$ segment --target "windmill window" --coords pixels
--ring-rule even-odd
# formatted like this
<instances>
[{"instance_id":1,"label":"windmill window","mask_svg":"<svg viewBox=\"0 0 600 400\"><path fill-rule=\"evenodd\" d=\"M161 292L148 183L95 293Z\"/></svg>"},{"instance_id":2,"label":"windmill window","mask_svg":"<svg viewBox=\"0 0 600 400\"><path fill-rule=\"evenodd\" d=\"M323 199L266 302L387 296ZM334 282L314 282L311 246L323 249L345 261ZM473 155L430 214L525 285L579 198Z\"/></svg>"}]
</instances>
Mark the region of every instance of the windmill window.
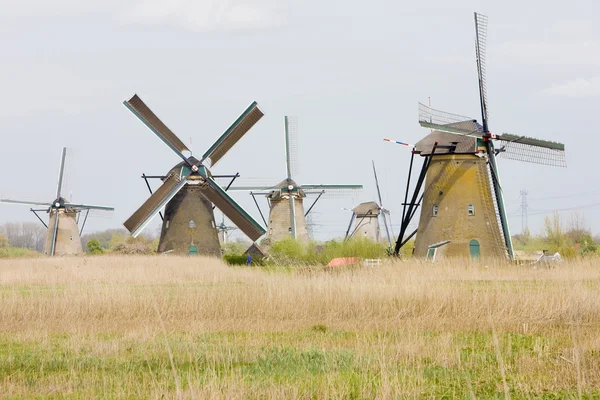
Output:
<instances>
[{"instance_id":1,"label":"windmill window","mask_svg":"<svg viewBox=\"0 0 600 400\"><path fill-rule=\"evenodd\" d=\"M475 208L473 204L469 204L468 207L468 215L470 216L474 216L475 214Z\"/></svg>"},{"instance_id":2,"label":"windmill window","mask_svg":"<svg viewBox=\"0 0 600 400\"><path fill-rule=\"evenodd\" d=\"M435 217L438 216L438 205L433 205L432 213L432 217L433 216Z\"/></svg>"},{"instance_id":3,"label":"windmill window","mask_svg":"<svg viewBox=\"0 0 600 400\"><path fill-rule=\"evenodd\" d=\"M167 220L166 223L166 229L170 228L169 227L169 222L171 221Z\"/></svg>"}]
</instances>

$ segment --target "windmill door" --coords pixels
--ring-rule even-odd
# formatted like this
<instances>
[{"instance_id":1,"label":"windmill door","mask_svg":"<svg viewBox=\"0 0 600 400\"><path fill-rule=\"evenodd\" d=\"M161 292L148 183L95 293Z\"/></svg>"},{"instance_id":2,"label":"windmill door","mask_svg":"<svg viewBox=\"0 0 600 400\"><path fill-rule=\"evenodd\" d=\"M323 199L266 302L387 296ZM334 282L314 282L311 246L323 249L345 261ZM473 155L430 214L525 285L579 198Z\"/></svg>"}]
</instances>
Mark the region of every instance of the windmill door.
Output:
<instances>
[{"instance_id":1,"label":"windmill door","mask_svg":"<svg viewBox=\"0 0 600 400\"><path fill-rule=\"evenodd\" d=\"M478 260L480 256L480 245L478 241L476 240L471 240L469 244L470 256L472 260Z\"/></svg>"}]
</instances>

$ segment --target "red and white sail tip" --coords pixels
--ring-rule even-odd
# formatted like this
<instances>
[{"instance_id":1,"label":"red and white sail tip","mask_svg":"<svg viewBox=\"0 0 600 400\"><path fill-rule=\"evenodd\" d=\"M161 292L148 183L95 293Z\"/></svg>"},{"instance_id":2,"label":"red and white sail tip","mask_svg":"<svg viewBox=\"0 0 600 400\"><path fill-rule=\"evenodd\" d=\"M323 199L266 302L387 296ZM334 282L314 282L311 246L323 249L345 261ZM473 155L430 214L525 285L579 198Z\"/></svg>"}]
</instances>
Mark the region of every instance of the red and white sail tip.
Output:
<instances>
[{"instance_id":1,"label":"red and white sail tip","mask_svg":"<svg viewBox=\"0 0 600 400\"><path fill-rule=\"evenodd\" d=\"M386 138L382 139L386 142L394 143L400 145L405 146L411 148L415 148L415 145L414 145L407 143L399 141Z\"/></svg>"}]
</instances>

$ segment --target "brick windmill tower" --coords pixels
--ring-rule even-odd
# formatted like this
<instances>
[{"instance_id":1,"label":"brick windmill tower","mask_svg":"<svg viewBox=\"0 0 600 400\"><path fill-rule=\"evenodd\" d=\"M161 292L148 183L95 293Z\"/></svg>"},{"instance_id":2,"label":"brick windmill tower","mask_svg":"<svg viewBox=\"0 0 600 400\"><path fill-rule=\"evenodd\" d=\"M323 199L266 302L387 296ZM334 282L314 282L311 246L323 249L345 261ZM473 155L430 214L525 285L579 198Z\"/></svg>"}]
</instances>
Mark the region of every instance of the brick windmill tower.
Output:
<instances>
[{"instance_id":1,"label":"brick windmill tower","mask_svg":"<svg viewBox=\"0 0 600 400\"><path fill-rule=\"evenodd\" d=\"M90 210L107 211L114 211L114 207L72 203L63 197L63 180L65 169L65 163L67 152L67 148L62 148L61 159L55 200L51 202L35 202L18 200L0 199L1 202L8 203L35 206L30 208L47 230L44 254L51 256L77 255L83 253L81 241L81 234L85 226ZM49 221L47 225L37 212L46 212L49 216ZM80 212L85 212L86 214L79 229Z\"/></svg>"},{"instance_id":2,"label":"brick windmill tower","mask_svg":"<svg viewBox=\"0 0 600 400\"><path fill-rule=\"evenodd\" d=\"M415 145L412 154L400 233L395 248L395 255L416 234L414 253L416 257L437 258L441 257L484 258L515 258L505 208L496 157L500 157L552 166L566 166L564 144L507 133L497 134L490 132L486 89L485 58L487 27L487 17L475 12L476 54L481 114L481 123L472 118L444 112L419 104L419 124L433 131ZM423 157L423 165L409 202L410 176L415 155ZM409 234L408 225L421 207L418 228Z\"/></svg>"},{"instance_id":3,"label":"brick windmill tower","mask_svg":"<svg viewBox=\"0 0 600 400\"><path fill-rule=\"evenodd\" d=\"M274 186L245 186L231 187L230 190L237 191L249 191L252 196L265 195L269 203L269 210L268 223L264 218L262 212L255 198L255 202L267 228L266 238L271 242L278 241L288 237L305 242L309 241L309 236L306 224L306 218L320 198L335 196L343 196L362 189L362 185L330 184L298 184L295 178L297 174L297 141L298 127L297 118L286 116L284 122L286 173L286 178ZM305 211L304 202L307 196L317 196L311 205Z\"/></svg>"}]
</instances>

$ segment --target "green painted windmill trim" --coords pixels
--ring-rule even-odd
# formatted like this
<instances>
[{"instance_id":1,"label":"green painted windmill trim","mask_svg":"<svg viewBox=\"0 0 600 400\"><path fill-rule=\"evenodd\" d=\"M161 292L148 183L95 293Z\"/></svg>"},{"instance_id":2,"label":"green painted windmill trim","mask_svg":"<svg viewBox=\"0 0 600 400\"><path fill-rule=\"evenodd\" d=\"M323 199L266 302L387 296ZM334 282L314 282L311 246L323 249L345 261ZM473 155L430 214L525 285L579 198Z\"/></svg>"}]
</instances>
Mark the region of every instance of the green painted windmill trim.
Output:
<instances>
[{"instance_id":1,"label":"green painted windmill trim","mask_svg":"<svg viewBox=\"0 0 600 400\"><path fill-rule=\"evenodd\" d=\"M258 106L258 104L255 100L233 123L217 140L207 151L203 154L201 162L202 162L211 155L211 154L229 135L236 127L254 108Z\"/></svg>"},{"instance_id":2,"label":"green painted windmill trim","mask_svg":"<svg viewBox=\"0 0 600 400\"><path fill-rule=\"evenodd\" d=\"M530 145L545 148L563 151L565 150L565 146L563 143L545 140L538 139L511 134L504 133L496 138L498 139L504 141Z\"/></svg>"},{"instance_id":3,"label":"green painted windmill trim","mask_svg":"<svg viewBox=\"0 0 600 400\"><path fill-rule=\"evenodd\" d=\"M123 104L142 122L158 137L181 158L187 163L189 163L188 159L184 156L182 152L178 149L171 143L156 129L144 118L126 101L124 101Z\"/></svg>"},{"instance_id":4,"label":"green painted windmill trim","mask_svg":"<svg viewBox=\"0 0 600 400\"><path fill-rule=\"evenodd\" d=\"M228 195L226 191L222 188L207 174L205 169L199 169L199 173L204 179L209 180L213 184L209 186L214 188L216 192L220 194L222 197L226 198L229 203L256 229L260 231L264 234L267 231L251 216L232 198Z\"/></svg>"}]
</instances>

